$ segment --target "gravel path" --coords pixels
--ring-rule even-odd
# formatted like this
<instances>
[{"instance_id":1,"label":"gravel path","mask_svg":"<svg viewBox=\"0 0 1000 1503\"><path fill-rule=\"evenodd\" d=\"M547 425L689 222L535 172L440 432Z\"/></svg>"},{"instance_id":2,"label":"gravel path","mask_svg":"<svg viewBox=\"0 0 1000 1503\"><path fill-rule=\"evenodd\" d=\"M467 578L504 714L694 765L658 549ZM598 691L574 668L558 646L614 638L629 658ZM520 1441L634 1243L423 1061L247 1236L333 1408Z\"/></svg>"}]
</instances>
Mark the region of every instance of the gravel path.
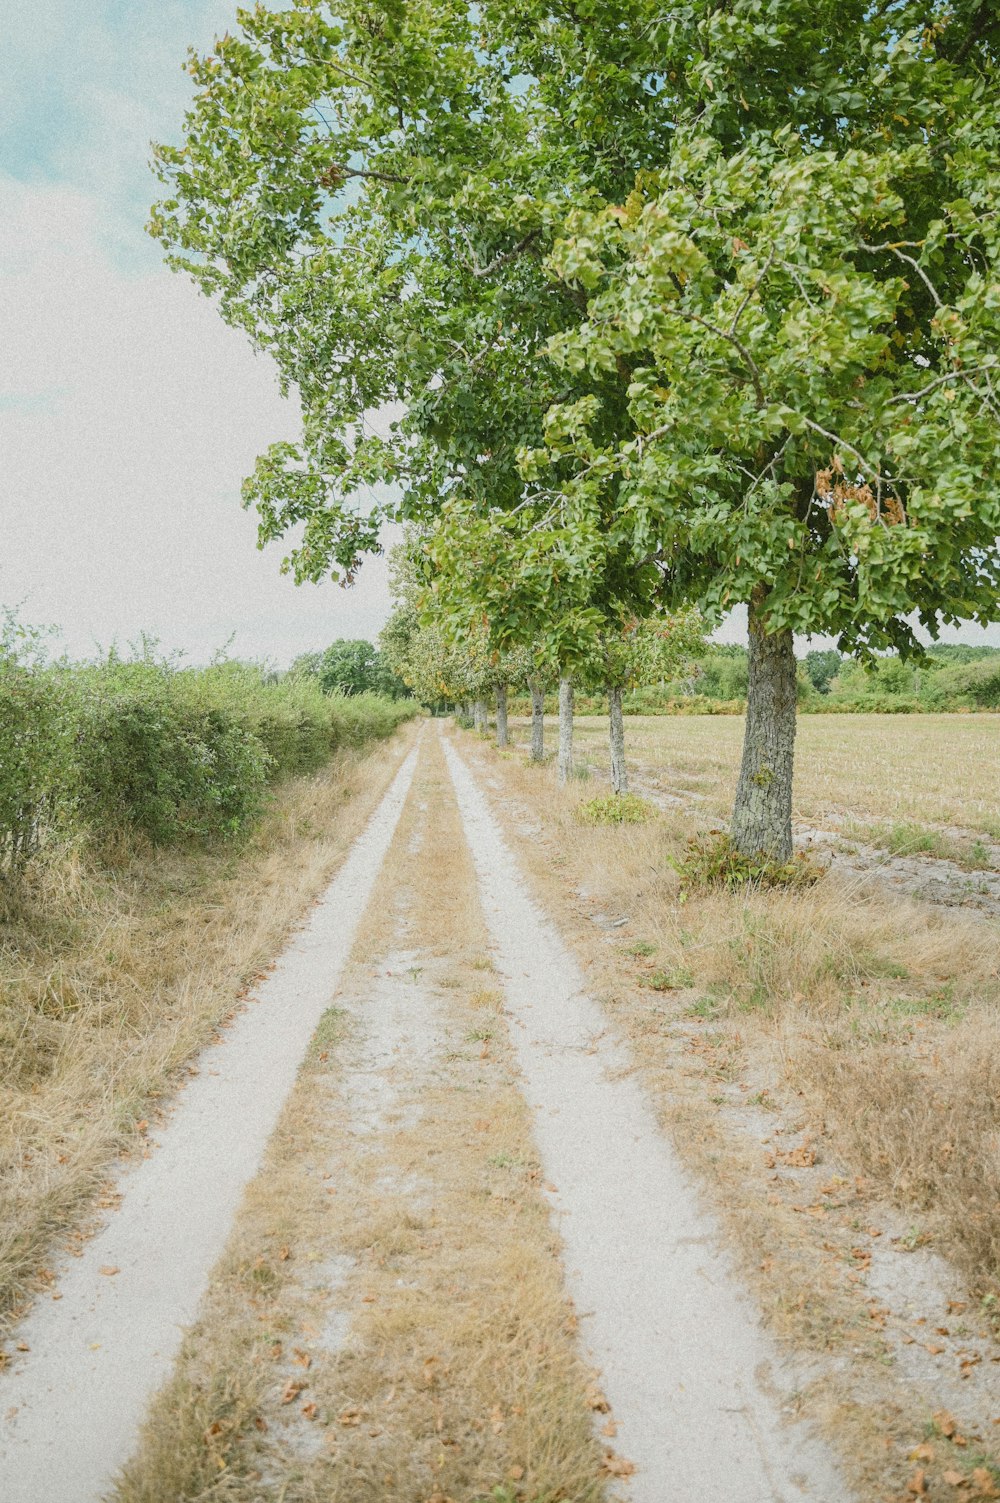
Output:
<instances>
[{"instance_id":1,"label":"gravel path","mask_svg":"<svg viewBox=\"0 0 1000 1503\"><path fill-rule=\"evenodd\" d=\"M633 1503L726 1498L745 1503L786 1503L805 1498L821 1503L846 1503L850 1495L825 1449L799 1427L785 1423L796 1376L782 1368L752 1308L729 1271L717 1228L698 1204L696 1193L675 1159L634 1076L626 1048L609 1034L606 1017L588 996L577 964L532 899L475 779L450 743L445 749L479 879L524 1080L557 1224L566 1246L569 1290L582 1314L580 1328L618 1423L617 1449L637 1467L629 1489Z\"/></svg>"},{"instance_id":2,"label":"gravel path","mask_svg":"<svg viewBox=\"0 0 1000 1503\"><path fill-rule=\"evenodd\" d=\"M310 917L219 1045L202 1055L200 1072L184 1089L168 1124L148 1157L122 1179L123 1203L76 1258L59 1270L58 1301L40 1300L16 1335L27 1350L0 1377L0 1498L5 1503L96 1503L133 1449L148 1399L169 1373L186 1325L193 1321L211 1269L223 1250L243 1189L254 1174L312 1035L330 1002L407 797L417 758L416 748L406 758L384 799Z\"/></svg>"},{"instance_id":3,"label":"gravel path","mask_svg":"<svg viewBox=\"0 0 1000 1503\"><path fill-rule=\"evenodd\" d=\"M556 1225L564 1241L568 1287L580 1313L580 1336L619 1425L614 1449L635 1464L635 1474L614 1484L631 1503L727 1498L744 1503L847 1503L850 1495L825 1449L791 1418L795 1374L783 1367L728 1266L719 1233L675 1159L631 1070L631 1058L585 990L579 969L546 917L536 908L480 789L450 741L442 737L506 994L506 1006ZM149 1157L122 1178L123 1201L79 1257L60 1268L56 1301L42 1299L17 1334L26 1349L0 1378L0 1498L6 1503L97 1503L132 1450L149 1397L169 1375L185 1326L194 1320L212 1267L223 1250L243 1189L254 1174L311 1037L334 992L407 798L417 757L414 749L306 926L218 1046L206 1052ZM383 1120L385 1069L425 1047L431 1020L419 1017L420 989L414 986L377 1011L380 1068L356 1082L361 1126Z\"/></svg>"}]
</instances>

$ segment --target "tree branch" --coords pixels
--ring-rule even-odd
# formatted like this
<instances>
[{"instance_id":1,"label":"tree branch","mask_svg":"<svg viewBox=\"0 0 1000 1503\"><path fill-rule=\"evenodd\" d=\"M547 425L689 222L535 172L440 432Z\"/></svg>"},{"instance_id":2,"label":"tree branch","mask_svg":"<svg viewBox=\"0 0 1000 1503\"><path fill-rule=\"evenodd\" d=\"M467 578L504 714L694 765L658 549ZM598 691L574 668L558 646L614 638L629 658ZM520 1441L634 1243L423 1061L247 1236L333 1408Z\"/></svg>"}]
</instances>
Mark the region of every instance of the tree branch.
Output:
<instances>
[{"instance_id":1,"label":"tree branch","mask_svg":"<svg viewBox=\"0 0 1000 1503\"><path fill-rule=\"evenodd\" d=\"M968 369L964 368L948 373L938 378L916 392L900 394L890 400L888 406L904 402L916 402L933 391L946 383L979 375L1000 368L1000 361L994 361L982 366Z\"/></svg>"},{"instance_id":2,"label":"tree branch","mask_svg":"<svg viewBox=\"0 0 1000 1503\"><path fill-rule=\"evenodd\" d=\"M484 267L473 267L473 275L478 278L486 277L523 254L540 236L540 231L536 227L528 232L512 250L498 255Z\"/></svg>"},{"instance_id":3,"label":"tree branch","mask_svg":"<svg viewBox=\"0 0 1000 1503\"><path fill-rule=\"evenodd\" d=\"M900 248L900 243L884 243L880 245L871 245L860 241L862 249L870 253L889 252L912 267L922 279L938 309L942 308L943 303L930 279L920 266L916 259L904 253Z\"/></svg>"}]
</instances>

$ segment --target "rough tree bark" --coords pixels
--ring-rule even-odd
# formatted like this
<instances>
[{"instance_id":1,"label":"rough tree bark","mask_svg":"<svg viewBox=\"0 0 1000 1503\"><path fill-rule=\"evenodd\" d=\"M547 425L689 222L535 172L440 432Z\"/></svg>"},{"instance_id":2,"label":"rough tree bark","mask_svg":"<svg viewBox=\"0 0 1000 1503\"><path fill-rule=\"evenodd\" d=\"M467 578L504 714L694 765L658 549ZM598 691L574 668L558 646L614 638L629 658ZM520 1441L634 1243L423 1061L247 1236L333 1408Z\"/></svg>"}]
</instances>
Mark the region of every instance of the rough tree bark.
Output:
<instances>
[{"instance_id":1,"label":"rough tree bark","mask_svg":"<svg viewBox=\"0 0 1000 1503\"><path fill-rule=\"evenodd\" d=\"M541 762L544 758L544 691L542 686L535 682L529 682L532 709L531 720L531 759L535 762Z\"/></svg>"},{"instance_id":2,"label":"rough tree bark","mask_svg":"<svg viewBox=\"0 0 1000 1503\"><path fill-rule=\"evenodd\" d=\"M474 726L477 732L482 735L486 734L488 730L488 715L486 702L480 699L474 700L473 711Z\"/></svg>"},{"instance_id":3,"label":"rough tree bark","mask_svg":"<svg viewBox=\"0 0 1000 1503\"><path fill-rule=\"evenodd\" d=\"M508 733L507 704L507 685L503 684L496 687L496 744L499 749L507 748L509 741Z\"/></svg>"},{"instance_id":4,"label":"rough tree bark","mask_svg":"<svg viewBox=\"0 0 1000 1503\"><path fill-rule=\"evenodd\" d=\"M616 795L622 795L628 793L628 782L625 761L624 732L621 687L609 687L607 691L609 704L611 773L612 792Z\"/></svg>"},{"instance_id":5,"label":"rough tree bark","mask_svg":"<svg viewBox=\"0 0 1000 1503\"><path fill-rule=\"evenodd\" d=\"M793 854L791 813L794 743L796 728L796 667L791 630L766 634L766 588L758 585L750 602L748 616L749 640L749 681L743 754L730 831L733 846L747 856L763 854L779 862L787 862Z\"/></svg>"},{"instance_id":6,"label":"rough tree bark","mask_svg":"<svg viewBox=\"0 0 1000 1503\"><path fill-rule=\"evenodd\" d=\"M574 691L572 679L568 677L561 677L559 685L559 730L558 753L558 780L560 784L566 784L573 775L573 725Z\"/></svg>"}]
</instances>

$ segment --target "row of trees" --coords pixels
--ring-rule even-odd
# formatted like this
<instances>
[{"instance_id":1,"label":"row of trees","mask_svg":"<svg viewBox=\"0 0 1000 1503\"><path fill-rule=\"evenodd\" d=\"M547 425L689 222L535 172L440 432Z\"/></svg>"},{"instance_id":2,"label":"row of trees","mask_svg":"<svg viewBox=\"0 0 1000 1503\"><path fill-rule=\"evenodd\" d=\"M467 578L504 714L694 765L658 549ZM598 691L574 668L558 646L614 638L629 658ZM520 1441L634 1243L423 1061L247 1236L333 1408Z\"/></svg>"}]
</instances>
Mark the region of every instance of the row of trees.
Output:
<instances>
[{"instance_id":1,"label":"row of trees","mask_svg":"<svg viewBox=\"0 0 1000 1503\"><path fill-rule=\"evenodd\" d=\"M738 602L749 607L748 714L731 835L740 851L789 855L796 684L793 632L834 634L845 653L919 652L915 626L994 617L1000 581L1000 165L999 16L991 0L712 0L696 7L653 0L351 0L294 0L239 12L239 31L189 63L197 90L181 144L156 150L166 194L151 229L300 392L302 442L271 446L245 487L265 542L298 530L287 564L301 580L352 574L388 516L425 528L445 638L482 631L488 655L538 649L572 675L600 632L696 605L710 623ZM404 415L382 430L367 415L393 402Z\"/></svg>"},{"instance_id":2,"label":"row of trees","mask_svg":"<svg viewBox=\"0 0 1000 1503\"><path fill-rule=\"evenodd\" d=\"M661 681L675 674L682 660L703 643L703 625L697 610L679 611L668 617L629 617L611 608L602 612L595 603L574 615L570 632L560 635L561 623L552 606L521 618L512 612L492 619L482 612L464 632L463 590L469 585L459 572L464 553L442 567L431 537L414 532L393 554L392 585L397 605L379 639L387 662L425 704L462 704L478 729L486 731L490 702L495 706L497 745L508 745L508 694L527 691L531 699L531 756L536 762L544 759L544 702L546 693L558 684L559 704L558 776L565 783L573 773L573 699L578 689L606 696L609 710L611 779L615 794L627 792L622 694L637 684ZM504 582L513 588L516 579L509 573Z\"/></svg>"}]
</instances>

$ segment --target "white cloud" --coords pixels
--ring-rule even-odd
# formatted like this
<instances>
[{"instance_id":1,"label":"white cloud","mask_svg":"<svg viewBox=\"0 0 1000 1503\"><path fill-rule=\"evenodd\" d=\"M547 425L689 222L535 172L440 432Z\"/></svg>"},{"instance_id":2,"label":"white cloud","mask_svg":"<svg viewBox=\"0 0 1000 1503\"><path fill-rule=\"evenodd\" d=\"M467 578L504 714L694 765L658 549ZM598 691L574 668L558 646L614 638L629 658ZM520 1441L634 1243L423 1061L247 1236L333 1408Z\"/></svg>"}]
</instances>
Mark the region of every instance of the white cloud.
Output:
<instances>
[{"instance_id":1,"label":"white cloud","mask_svg":"<svg viewBox=\"0 0 1000 1503\"><path fill-rule=\"evenodd\" d=\"M27 185L0 178L0 525L0 602L22 605L26 619L58 624L72 653L89 652L95 643L132 640L144 629L202 659L236 632L235 652L287 661L298 652L341 636L375 636L388 610L384 559L369 562L353 590L330 584L297 588L279 573L280 546L261 554L256 549L255 520L239 507L239 483L268 442L297 433L297 407L279 396L273 371L185 280L162 270L127 276L102 247L103 209L99 201L68 187Z\"/></svg>"}]
</instances>

